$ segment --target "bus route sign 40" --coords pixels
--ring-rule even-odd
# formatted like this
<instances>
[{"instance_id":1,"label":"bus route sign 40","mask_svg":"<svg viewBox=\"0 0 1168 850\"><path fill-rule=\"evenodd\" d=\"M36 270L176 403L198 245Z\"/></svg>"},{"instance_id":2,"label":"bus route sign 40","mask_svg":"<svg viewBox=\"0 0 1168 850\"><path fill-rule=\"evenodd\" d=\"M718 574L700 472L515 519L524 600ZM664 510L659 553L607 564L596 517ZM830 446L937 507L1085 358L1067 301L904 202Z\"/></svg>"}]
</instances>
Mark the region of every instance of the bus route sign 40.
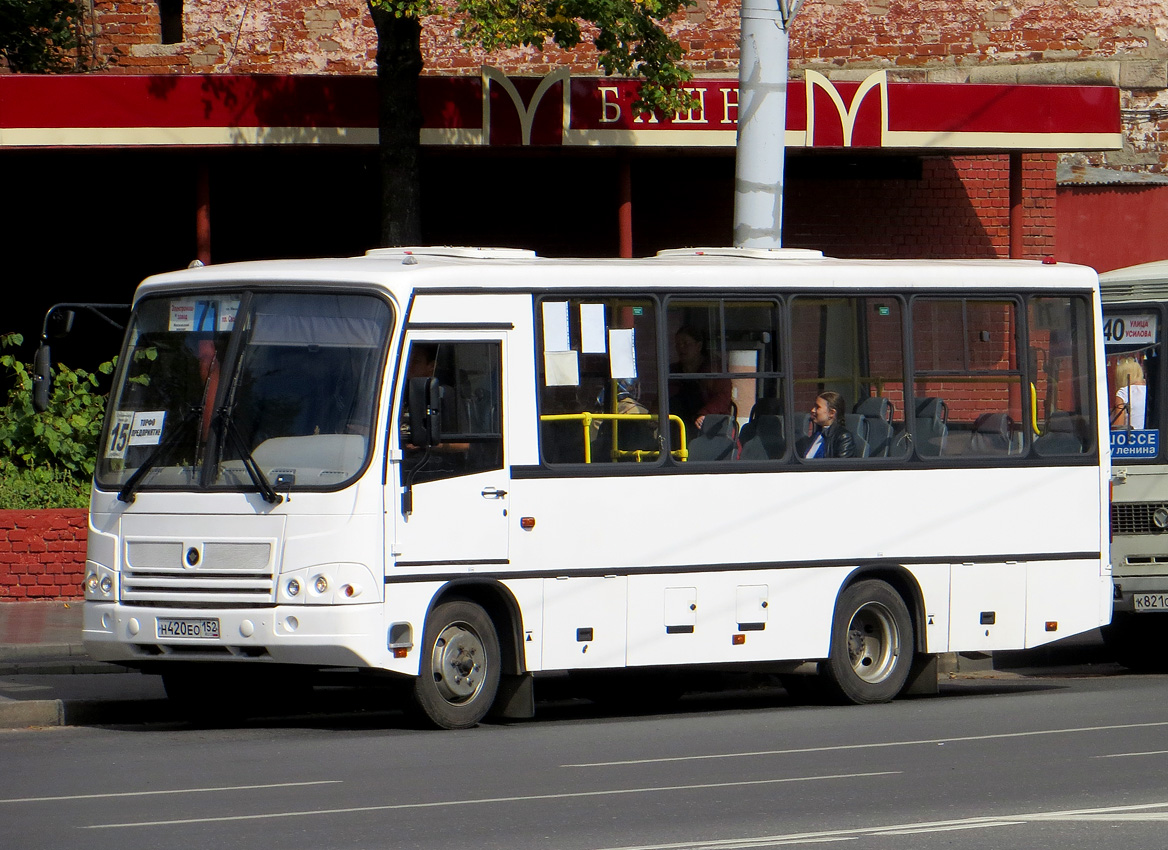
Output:
<instances>
[{"instance_id":1,"label":"bus route sign 40","mask_svg":"<svg viewBox=\"0 0 1168 850\"><path fill-rule=\"evenodd\" d=\"M1117 430L1111 431L1111 458L1153 458L1157 456L1158 450L1158 430L1154 429L1144 430Z\"/></svg>"}]
</instances>

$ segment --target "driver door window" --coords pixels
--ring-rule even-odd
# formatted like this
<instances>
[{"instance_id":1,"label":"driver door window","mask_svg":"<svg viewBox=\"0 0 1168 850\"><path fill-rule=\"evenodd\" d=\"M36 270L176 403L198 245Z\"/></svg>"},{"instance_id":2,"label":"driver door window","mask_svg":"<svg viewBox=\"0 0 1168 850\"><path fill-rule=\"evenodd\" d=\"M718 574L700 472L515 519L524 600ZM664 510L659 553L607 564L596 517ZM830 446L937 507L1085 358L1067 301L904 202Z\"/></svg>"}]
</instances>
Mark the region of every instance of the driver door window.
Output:
<instances>
[{"instance_id":1,"label":"driver door window","mask_svg":"<svg viewBox=\"0 0 1168 850\"><path fill-rule=\"evenodd\" d=\"M414 341L410 348L407 363L407 378L433 377L439 380L441 404L440 442L427 452L413 444L404 400L399 424L403 457L404 482L420 483L499 469L503 467L501 350L499 342L436 342Z\"/></svg>"}]
</instances>

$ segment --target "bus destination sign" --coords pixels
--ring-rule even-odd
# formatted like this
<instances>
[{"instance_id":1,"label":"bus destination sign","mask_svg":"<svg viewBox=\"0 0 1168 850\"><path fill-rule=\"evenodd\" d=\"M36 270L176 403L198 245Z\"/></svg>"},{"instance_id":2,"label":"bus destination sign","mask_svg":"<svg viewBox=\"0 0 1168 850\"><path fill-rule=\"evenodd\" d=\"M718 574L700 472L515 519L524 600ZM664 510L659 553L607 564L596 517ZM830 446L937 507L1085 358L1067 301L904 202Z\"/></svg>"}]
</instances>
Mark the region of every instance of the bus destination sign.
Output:
<instances>
[{"instance_id":1,"label":"bus destination sign","mask_svg":"<svg viewBox=\"0 0 1168 850\"><path fill-rule=\"evenodd\" d=\"M1110 442L1112 458L1153 458L1157 456L1158 450L1158 429L1129 430L1128 429L1110 431L1111 438Z\"/></svg>"}]
</instances>

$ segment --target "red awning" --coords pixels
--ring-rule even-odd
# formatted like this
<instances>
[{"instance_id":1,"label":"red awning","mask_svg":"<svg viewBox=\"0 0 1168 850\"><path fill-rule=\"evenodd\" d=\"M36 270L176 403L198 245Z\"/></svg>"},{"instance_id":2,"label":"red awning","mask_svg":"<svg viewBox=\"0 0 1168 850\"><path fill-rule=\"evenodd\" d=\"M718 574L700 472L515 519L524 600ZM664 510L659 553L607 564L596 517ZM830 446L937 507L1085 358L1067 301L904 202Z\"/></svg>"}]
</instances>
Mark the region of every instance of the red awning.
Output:
<instances>
[{"instance_id":1,"label":"red awning","mask_svg":"<svg viewBox=\"0 0 1168 850\"><path fill-rule=\"evenodd\" d=\"M377 145L377 79L369 76L242 76L0 75L0 148L282 145ZM995 85L891 82L882 71L858 82L838 82L809 71L803 80L792 80L788 93L786 140L787 147L954 151L1046 151L1118 149L1122 147L1118 88L1099 86ZM571 77L564 68L544 78L508 78L495 68L484 68L480 77L424 77L420 83L424 115L423 144L441 146L488 145L492 146L733 148L736 138L738 92L736 78L696 80L689 85L700 107L675 116L633 114L637 82L601 77Z\"/></svg>"}]
</instances>

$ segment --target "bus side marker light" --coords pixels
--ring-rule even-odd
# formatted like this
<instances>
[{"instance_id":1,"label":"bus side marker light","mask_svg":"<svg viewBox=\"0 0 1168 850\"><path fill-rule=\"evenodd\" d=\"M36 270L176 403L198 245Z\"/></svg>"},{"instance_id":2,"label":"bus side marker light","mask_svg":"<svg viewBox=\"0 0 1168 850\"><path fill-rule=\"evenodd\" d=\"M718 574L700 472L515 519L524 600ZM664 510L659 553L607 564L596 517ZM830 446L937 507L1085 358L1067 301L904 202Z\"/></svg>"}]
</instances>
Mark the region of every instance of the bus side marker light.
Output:
<instances>
[{"instance_id":1,"label":"bus side marker light","mask_svg":"<svg viewBox=\"0 0 1168 850\"><path fill-rule=\"evenodd\" d=\"M532 530L535 526L535 517L521 517L520 521L520 525L522 529L527 530Z\"/></svg>"},{"instance_id":2,"label":"bus side marker light","mask_svg":"<svg viewBox=\"0 0 1168 850\"><path fill-rule=\"evenodd\" d=\"M403 659L408 656L409 648L405 647L400 647L393 650L393 657L396 659Z\"/></svg>"},{"instance_id":3,"label":"bus side marker light","mask_svg":"<svg viewBox=\"0 0 1168 850\"><path fill-rule=\"evenodd\" d=\"M734 634L732 637L732 645L744 645L746 641L746 634Z\"/></svg>"},{"instance_id":4,"label":"bus side marker light","mask_svg":"<svg viewBox=\"0 0 1168 850\"><path fill-rule=\"evenodd\" d=\"M1057 621L1046 621L1045 626L1045 630L1048 632L1053 632L1057 631L1058 627Z\"/></svg>"}]
</instances>

